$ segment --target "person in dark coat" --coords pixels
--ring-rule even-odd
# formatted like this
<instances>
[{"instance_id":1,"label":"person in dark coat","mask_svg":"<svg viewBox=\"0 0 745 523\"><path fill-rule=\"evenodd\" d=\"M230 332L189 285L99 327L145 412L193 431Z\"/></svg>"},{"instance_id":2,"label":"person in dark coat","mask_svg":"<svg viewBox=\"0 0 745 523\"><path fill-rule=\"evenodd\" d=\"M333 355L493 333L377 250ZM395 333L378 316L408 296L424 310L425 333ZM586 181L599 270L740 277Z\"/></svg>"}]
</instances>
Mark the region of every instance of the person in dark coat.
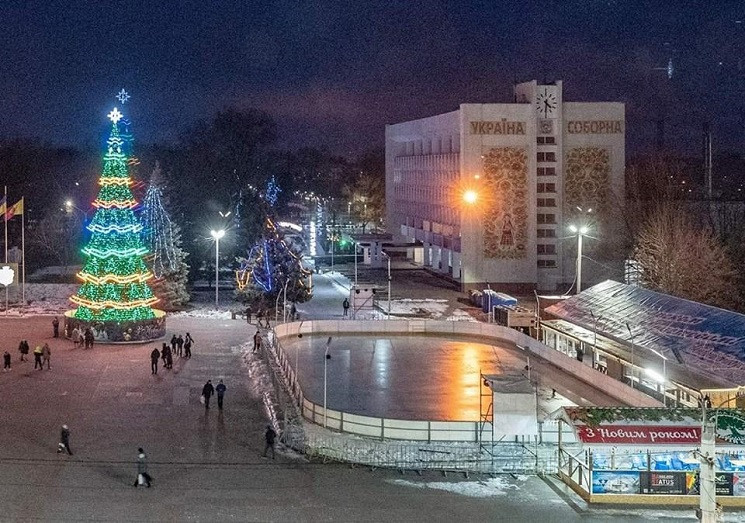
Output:
<instances>
[{"instance_id":1,"label":"person in dark coat","mask_svg":"<svg viewBox=\"0 0 745 523\"><path fill-rule=\"evenodd\" d=\"M35 348L33 352L35 361L35 364L34 369L36 369L38 365L39 370L43 370L42 355L43 350L41 346L40 345Z\"/></svg>"},{"instance_id":2,"label":"person in dark coat","mask_svg":"<svg viewBox=\"0 0 745 523\"><path fill-rule=\"evenodd\" d=\"M209 409L210 398L214 394L215 390L212 384L211 385L211 380L208 380L204 386L202 392L202 396L204 397L204 401L205 409Z\"/></svg>"},{"instance_id":3,"label":"person in dark coat","mask_svg":"<svg viewBox=\"0 0 745 523\"><path fill-rule=\"evenodd\" d=\"M171 348L173 352L175 352L177 347L177 336L174 334L171 339L170 342Z\"/></svg>"},{"instance_id":4,"label":"person in dark coat","mask_svg":"<svg viewBox=\"0 0 745 523\"><path fill-rule=\"evenodd\" d=\"M166 356L166 368L171 369L172 369L173 365L173 355L171 351L167 349Z\"/></svg>"},{"instance_id":5,"label":"person in dark coat","mask_svg":"<svg viewBox=\"0 0 745 523\"><path fill-rule=\"evenodd\" d=\"M53 333L53 337L58 339L59 335L59 322L58 317L55 316L53 320L52 319Z\"/></svg>"},{"instance_id":6,"label":"person in dark coat","mask_svg":"<svg viewBox=\"0 0 745 523\"><path fill-rule=\"evenodd\" d=\"M60 441L57 449L57 453L66 452L70 455L74 455L71 451L69 440L70 433L69 429L67 425L62 425L61 430L60 437Z\"/></svg>"},{"instance_id":7,"label":"person in dark coat","mask_svg":"<svg viewBox=\"0 0 745 523\"><path fill-rule=\"evenodd\" d=\"M177 350L176 354L180 357L181 357L183 353L184 339L180 334L177 338Z\"/></svg>"},{"instance_id":8,"label":"person in dark coat","mask_svg":"<svg viewBox=\"0 0 745 523\"><path fill-rule=\"evenodd\" d=\"M142 448L138 448L137 475L136 479L133 486L138 487L141 481L146 485L146 487L150 488L152 479L148 472L147 456Z\"/></svg>"},{"instance_id":9,"label":"person in dark coat","mask_svg":"<svg viewBox=\"0 0 745 523\"><path fill-rule=\"evenodd\" d=\"M254 353L260 350L261 346L261 335L258 329L253 337L253 351Z\"/></svg>"},{"instance_id":10,"label":"person in dark coat","mask_svg":"<svg viewBox=\"0 0 745 523\"><path fill-rule=\"evenodd\" d=\"M217 399L218 405L218 409L221 410L223 409L223 400L226 389L226 387L223 382L223 380L220 380L216 388Z\"/></svg>"},{"instance_id":11,"label":"person in dark coat","mask_svg":"<svg viewBox=\"0 0 745 523\"><path fill-rule=\"evenodd\" d=\"M350 303L348 299L346 298L345 298L342 305L343 305L343 315L344 317L348 316L348 311L350 307Z\"/></svg>"},{"instance_id":12,"label":"person in dark coat","mask_svg":"<svg viewBox=\"0 0 745 523\"><path fill-rule=\"evenodd\" d=\"M163 368L168 368L167 365L167 354L170 350L170 347L165 343L164 342L161 351L161 357L163 361Z\"/></svg>"},{"instance_id":13,"label":"person in dark coat","mask_svg":"<svg viewBox=\"0 0 745 523\"><path fill-rule=\"evenodd\" d=\"M151 363L151 374L156 375L157 375L158 367L158 361L160 357L160 353L156 347L152 351L150 355Z\"/></svg>"},{"instance_id":14,"label":"person in dark coat","mask_svg":"<svg viewBox=\"0 0 745 523\"><path fill-rule=\"evenodd\" d=\"M275 443L276 433L271 425L267 425L265 433L265 447L263 452L262 457L266 457L267 451L271 449L272 459L275 459Z\"/></svg>"},{"instance_id":15,"label":"person in dark coat","mask_svg":"<svg viewBox=\"0 0 745 523\"><path fill-rule=\"evenodd\" d=\"M27 341L26 340L22 340L19 344L19 345L18 349L21 355L20 360L21 361L26 361L25 356L29 353L29 349L30 349Z\"/></svg>"},{"instance_id":16,"label":"person in dark coat","mask_svg":"<svg viewBox=\"0 0 745 523\"><path fill-rule=\"evenodd\" d=\"M3 355L3 363L4 365L3 370L6 371L4 370L10 371L11 369L11 357L10 353L6 350Z\"/></svg>"}]
</instances>

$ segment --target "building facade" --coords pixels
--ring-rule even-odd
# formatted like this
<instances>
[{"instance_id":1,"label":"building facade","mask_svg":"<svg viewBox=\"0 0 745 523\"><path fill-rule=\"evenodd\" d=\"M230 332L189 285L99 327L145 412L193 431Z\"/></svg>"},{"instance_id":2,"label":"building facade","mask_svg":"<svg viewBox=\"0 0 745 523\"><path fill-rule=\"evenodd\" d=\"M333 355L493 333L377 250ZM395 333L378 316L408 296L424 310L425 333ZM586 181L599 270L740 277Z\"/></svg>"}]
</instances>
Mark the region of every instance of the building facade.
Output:
<instances>
[{"instance_id":1,"label":"building facade","mask_svg":"<svg viewBox=\"0 0 745 523\"><path fill-rule=\"evenodd\" d=\"M569 224L589 222L595 234L611 235L619 233L618 213L623 205L625 152L625 107L621 102L563 102L562 81L542 86L534 81L515 85L514 103L462 104L456 111L386 127L386 192L388 229L396 241L422 242L423 248L415 249L414 260L459 280L463 289L480 288L488 283L512 292L528 292L535 289L551 291L569 286L575 279L577 241L570 239ZM476 203L466 204L461 196L469 190L477 194Z\"/></svg>"}]
</instances>

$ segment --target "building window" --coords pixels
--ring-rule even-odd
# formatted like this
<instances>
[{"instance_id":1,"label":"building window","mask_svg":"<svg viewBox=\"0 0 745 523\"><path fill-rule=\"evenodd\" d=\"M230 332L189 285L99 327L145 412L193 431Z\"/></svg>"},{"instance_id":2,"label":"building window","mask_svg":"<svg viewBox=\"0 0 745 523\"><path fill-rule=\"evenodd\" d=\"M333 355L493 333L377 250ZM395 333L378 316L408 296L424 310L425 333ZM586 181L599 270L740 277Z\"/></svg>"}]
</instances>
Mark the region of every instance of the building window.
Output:
<instances>
[{"instance_id":1,"label":"building window","mask_svg":"<svg viewBox=\"0 0 745 523\"><path fill-rule=\"evenodd\" d=\"M556 200L553 198L539 198L538 197L537 202L538 207L555 207L556 205Z\"/></svg>"},{"instance_id":2,"label":"building window","mask_svg":"<svg viewBox=\"0 0 745 523\"><path fill-rule=\"evenodd\" d=\"M540 162L554 162L556 161L556 157L555 152L538 152L537 155L537 161Z\"/></svg>"},{"instance_id":3,"label":"building window","mask_svg":"<svg viewBox=\"0 0 745 523\"><path fill-rule=\"evenodd\" d=\"M538 244L537 247L537 254L542 255L555 255L556 253L556 246L552 244Z\"/></svg>"},{"instance_id":4,"label":"building window","mask_svg":"<svg viewBox=\"0 0 745 523\"><path fill-rule=\"evenodd\" d=\"M555 143L555 137L549 136L545 136L547 137L537 137L537 144L540 145L554 145Z\"/></svg>"},{"instance_id":5,"label":"building window","mask_svg":"<svg viewBox=\"0 0 745 523\"><path fill-rule=\"evenodd\" d=\"M554 176L556 175L555 168L553 167L539 167L538 166L537 171L538 176Z\"/></svg>"},{"instance_id":6,"label":"building window","mask_svg":"<svg viewBox=\"0 0 745 523\"><path fill-rule=\"evenodd\" d=\"M538 229L537 232L537 237L540 238L554 238L556 237L556 233L555 229Z\"/></svg>"},{"instance_id":7,"label":"building window","mask_svg":"<svg viewBox=\"0 0 745 523\"><path fill-rule=\"evenodd\" d=\"M554 224L556 223L555 218L555 214L545 214L539 213L537 216L537 220L538 224Z\"/></svg>"},{"instance_id":8,"label":"building window","mask_svg":"<svg viewBox=\"0 0 745 523\"><path fill-rule=\"evenodd\" d=\"M541 259L537 260L537 266L540 268L555 268L556 266L556 261L551 259Z\"/></svg>"},{"instance_id":9,"label":"building window","mask_svg":"<svg viewBox=\"0 0 745 523\"><path fill-rule=\"evenodd\" d=\"M538 183L537 186L537 193L555 193L556 191L556 187L555 183Z\"/></svg>"}]
</instances>

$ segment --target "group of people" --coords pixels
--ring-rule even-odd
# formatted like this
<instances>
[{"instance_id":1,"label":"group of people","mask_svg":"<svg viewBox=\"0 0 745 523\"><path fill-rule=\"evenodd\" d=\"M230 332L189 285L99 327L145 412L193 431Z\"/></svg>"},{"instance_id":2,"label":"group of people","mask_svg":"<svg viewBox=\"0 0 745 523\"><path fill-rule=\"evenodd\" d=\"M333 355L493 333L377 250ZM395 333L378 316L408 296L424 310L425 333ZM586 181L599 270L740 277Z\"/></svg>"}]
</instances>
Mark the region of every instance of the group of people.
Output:
<instances>
[{"instance_id":1,"label":"group of people","mask_svg":"<svg viewBox=\"0 0 745 523\"><path fill-rule=\"evenodd\" d=\"M169 344L163 343L160 351L155 347L150 354L151 364L151 374L157 375L158 371L158 363L161 358L163 362L163 368L172 370L174 357L183 357L187 359L191 358L191 350L194 340L188 331L185 336L173 334Z\"/></svg>"},{"instance_id":2,"label":"group of people","mask_svg":"<svg viewBox=\"0 0 745 523\"><path fill-rule=\"evenodd\" d=\"M209 379L203 387L201 400L204 405L206 410L209 409L210 399L213 395L217 394L218 408L219 410L223 410L223 404L224 396L227 388L221 379L216 387L214 387Z\"/></svg>"},{"instance_id":3,"label":"group of people","mask_svg":"<svg viewBox=\"0 0 745 523\"><path fill-rule=\"evenodd\" d=\"M48 343L44 343L43 345L37 345L33 351L35 364L33 369L43 370L45 363L48 370L51 368L51 349ZM27 340L21 340L18 347L18 351L20 352L20 361L27 361L26 357L30 351L30 346ZM3 371L11 371L11 354L6 350L3 355Z\"/></svg>"},{"instance_id":4,"label":"group of people","mask_svg":"<svg viewBox=\"0 0 745 523\"><path fill-rule=\"evenodd\" d=\"M86 349L92 349L95 340L95 336L90 326L84 329L76 326L69 335L72 340L75 348L79 347Z\"/></svg>"}]
</instances>

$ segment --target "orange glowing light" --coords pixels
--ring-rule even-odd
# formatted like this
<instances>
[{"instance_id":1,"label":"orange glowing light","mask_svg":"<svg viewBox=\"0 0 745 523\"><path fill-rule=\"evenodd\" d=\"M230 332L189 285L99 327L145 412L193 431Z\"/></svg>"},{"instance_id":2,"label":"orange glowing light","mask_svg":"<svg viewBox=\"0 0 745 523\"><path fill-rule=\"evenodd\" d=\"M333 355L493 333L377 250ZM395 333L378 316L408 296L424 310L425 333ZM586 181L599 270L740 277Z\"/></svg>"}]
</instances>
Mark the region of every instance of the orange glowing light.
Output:
<instances>
[{"instance_id":1,"label":"orange glowing light","mask_svg":"<svg viewBox=\"0 0 745 523\"><path fill-rule=\"evenodd\" d=\"M463 200L468 204L475 204L478 199L478 194L475 190L471 189L469 189L463 192Z\"/></svg>"}]
</instances>

